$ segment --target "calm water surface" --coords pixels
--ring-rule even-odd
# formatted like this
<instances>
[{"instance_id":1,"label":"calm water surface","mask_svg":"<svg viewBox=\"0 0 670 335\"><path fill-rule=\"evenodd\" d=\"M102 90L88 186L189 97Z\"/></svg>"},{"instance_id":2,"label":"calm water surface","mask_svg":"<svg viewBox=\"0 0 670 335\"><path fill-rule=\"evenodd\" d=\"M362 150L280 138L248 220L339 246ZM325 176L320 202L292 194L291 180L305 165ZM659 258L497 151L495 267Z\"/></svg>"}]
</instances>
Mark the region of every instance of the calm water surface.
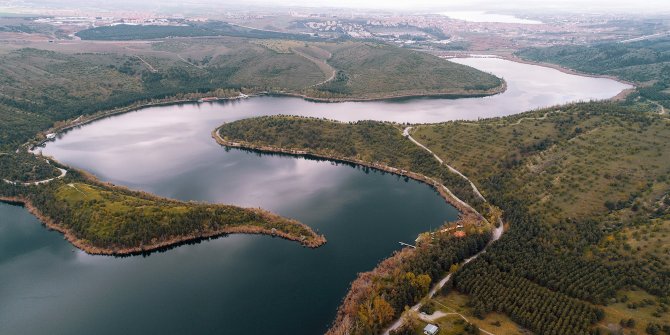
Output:
<instances>
[{"instance_id":1,"label":"calm water surface","mask_svg":"<svg viewBox=\"0 0 670 335\"><path fill-rule=\"evenodd\" d=\"M609 98L628 86L610 80L572 76L550 69L501 60L476 58L456 60L506 78L509 91L494 97L452 100L436 99L415 99L399 102L379 102L329 104L308 102L294 98L264 97L225 103L186 104L150 108L101 120L62 135L42 151L66 163L92 172L104 180L177 199L227 203L267 209L300 220L327 236L328 244L315 250L305 249L294 243L269 237L235 235L141 257L118 258L87 255L74 249L58 233L47 231L21 207L0 205L0 334L115 334L120 333L321 334L333 319L335 311L356 273L373 268L376 263L398 249L398 241L412 241L417 234L456 218L457 212L425 185L388 174L328 162L223 149L210 138L210 131L222 123L255 116L277 114L311 115L346 121L369 119L405 122L432 122L508 115L526 110L574 101Z\"/></svg>"},{"instance_id":2,"label":"calm water surface","mask_svg":"<svg viewBox=\"0 0 670 335\"><path fill-rule=\"evenodd\" d=\"M500 14L482 11L450 11L448 12L444 12L438 13L450 18L460 20L471 22L505 23L522 24L542 24L542 21L524 19L516 17L512 15Z\"/></svg>"}]
</instances>

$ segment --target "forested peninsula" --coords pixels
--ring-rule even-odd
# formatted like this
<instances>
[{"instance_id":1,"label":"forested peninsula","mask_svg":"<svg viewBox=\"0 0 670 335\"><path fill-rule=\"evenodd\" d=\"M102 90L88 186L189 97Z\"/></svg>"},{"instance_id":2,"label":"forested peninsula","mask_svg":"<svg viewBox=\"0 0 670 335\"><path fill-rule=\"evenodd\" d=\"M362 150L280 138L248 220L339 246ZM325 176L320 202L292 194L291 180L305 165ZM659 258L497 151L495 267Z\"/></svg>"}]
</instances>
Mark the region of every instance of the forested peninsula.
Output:
<instances>
[{"instance_id":1,"label":"forested peninsula","mask_svg":"<svg viewBox=\"0 0 670 335\"><path fill-rule=\"evenodd\" d=\"M497 93L504 89L504 83L492 75L430 55L374 42L335 42L271 39L263 37L265 33L232 26L207 26L224 36L198 39L164 40L159 33L151 43L134 43L127 49L123 42L108 44L82 42L74 44L41 44L37 47L8 49L0 55L0 87L3 93L0 98L0 197L6 201L22 203L50 227L65 233L68 240L89 253L122 255L154 250L181 243L232 233L268 234L296 241L313 248L325 243L325 239L301 223L260 210L229 206L176 201L103 183L84 173L62 165L50 158L33 155L29 150L63 131L104 117L158 104L195 101L202 98L232 99L255 94L282 94L322 100L361 100L420 95L439 95L478 96Z\"/></svg>"},{"instance_id":2,"label":"forested peninsula","mask_svg":"<svg viewBox=\"0 0 670 335\"><path fill-rule=\"evenodd\" d=\"M427 291L425 283L433 284L448 270L454 271L453 280L434 298L422 301L433 308L459 294L469 295L468 312L478 326L489 328L485 322L488 316L503 312L510 327L523 327L542 334L582 334L598 332L600 322L614 322L637 304L638 289L654 296L643 300L661 306L653 312L635 313L640 323L661 329L670 292L669 259L663 248L670 226L670 152L663 139L670 139L668 114L659 114L655 105L633 100L628 102L600 102L575 104L475 122L457 121L434 125L414 125L409 134L472 180L489 202L481 202L462 178L450 178L449 171L429 154L403 136L401 125L369 121L349 123L289 116L259 117L225 124L212 133L222 145L298 155L312 155L377 167L394 166L392 172L405 175L414 171L434 177L482 212L492 222L500 212L509 231L480 257L465 266L457 266L463 259L485 245L491 233L472 231L464 236L472 241L463 245L450 235L434 234L431 242L397 254L354 282L330 334L364 334L381 332L410 306L421 300ZM412 265L425 257L441 265L430 269ZM410 312L406 324L395 333L415 331L416 324ZM640 246L641 241L650 239L658 248ZM407 300L395 300L400 291ZM551 318L547 315L565 315L561 318Z\"/></svg>"}]
</instances>

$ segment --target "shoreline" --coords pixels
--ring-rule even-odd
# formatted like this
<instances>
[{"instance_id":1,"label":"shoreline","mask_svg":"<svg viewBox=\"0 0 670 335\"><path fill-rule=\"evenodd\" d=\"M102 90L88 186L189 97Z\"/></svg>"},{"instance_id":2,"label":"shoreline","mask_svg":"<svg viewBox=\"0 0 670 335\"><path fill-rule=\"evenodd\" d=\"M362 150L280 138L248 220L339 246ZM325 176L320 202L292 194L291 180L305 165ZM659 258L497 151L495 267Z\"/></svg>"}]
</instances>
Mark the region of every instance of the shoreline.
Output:
<instances>
[{"instance_id":1,"label":"shoreline","mask_svg":"<svg viewBox=\"0 0 670 335\"><path fill-rule=\"evenodd\" d=\"M494 96L503 93L507 90L507 83L503 78L499 78L501 81L501 85L480 93L466 93L466 91L449 93L414 93L388 94L378 97L342 97L324 98L314 97L303 93L281 92L274 92L269 95L289 96L294 97L301 98L307 101L315 102L332 103L357 102L374 102L393 101L409 99L431 98L440 99L482 98L485 97Z\"/></svg>"},{"instance_id":2,"label":"shoreline","mask_svg":"<svg viewBox=\"0 0 670 335\"><path fill-rule=\"evenodd\" d=\"M50 229L56 230L64 234L66 239L78 248L90 254L111 255L118 256L140 254L177 246L179 245L234 233L251 234L262 234L284 238L288 240L299 242L305 246L315 248L325 243L325 239L312 245L303 243L298 238L288 235L284 236L259 227L232 227L196 235L187 235L173 238L150 245L130 248L100 248L89 245L75 237L69 230L58 225L41 213L26 199L0 197L0 201L22 204ZM446 186L427 176L381 164L371 163L344 157L336 157L310 152L245 144L226 141L218 135L219 126L212 132L212 136L220 145L230 147L296 156L303 156L343 162L371 168L409 178L427 184L437 191L444 200L459 211L461 218L470 215L475 215L478 220L485 220L480 213L455 195ZM37 137L23 144L32 150L50 140L46 138L46 134L60 134L74 128L85 125L104 118L123 114L151 107L188 103L198 103L198 98L183 98L175 96L156 101L140 102L110 110L106 110L84 116L86 119L80 121L78 117L58 127L53 127L39 133L44 139ZM488 96L503 93L507 88L507 82L502 78L502 84L496 88L497 93L465 96L457 94L424 94L388 96L377 98L315 98L303 94L287 92L247 91L249 97L278 95L295 97L310 101L329 103L377 101L420 98L459 98ZM494 55L500 58L515 62L552 68L556 69L565 73L588 77L607 78L626 84L633 85L614 77L584 74L552 64L546 64L529 61L512 56ZM120 187L99 180L83 170L94 182L116 187ZM218 98L218 101L227 101L240 100L240 96ZM626 91L622 91L618 96Z\"/></svg>"},{"instance_id":3,"label":"shoreline","mask_svg":"<svg viewBox=\"0 0 670 335\"><path fill-rule=\"evenodd\" d=\"M310 102L333 103L356 102L368 102L391 101L407 99L433 98L439 99L481 98L504 93L507 89L507 82L502 78L500 78L502 82L500 86L489 91L475 94L453 93L400 94L396 95L391 94L380 97L370 98L343 97L341 98L320 98L297 92L273 92L263 91L251 92L244 97L237 96L233 97L222 97L211 102L222 101L232 101L264 96L279 96L300 98ZM142 103L139 101L130 105L109 110L105 110L82 116L87 118L79 122L79 118L69 121L63 125L58 127L51 127L45 130L38 132L36 137L21 145L23 147L28 147L30 151L52 139L47 137L47 133L55 135L61 134L69 130L104 118L132 112L151 107L166 106L177 104L194 103L203 103L197 98L178 98L173 96L158 101Z\"/></svg>"},{"instance_id":4,"label":"shoreline","mask_svg":"<svg viewBox=\"0 0 670 335\"><path fill-rule=\"evenodd\" d=\"M592 78L609 79L632 87L621 91L620 93L607 100L622 99L633 91L638 88L638 84L611 75L597 74L583 72L552 63L534 61L519 57L513 54L503 53L495 53L495 52L487 57L479 57L482 58L497 58L509 61L523 64L539 66L553 69L566 74ZM478 57L477 54L468 52L460 53L454 52L454 53L438 56L446 59L457 58L467 58Z\"/></svg>"},{"instance_id":5,"label":"shoreline","mask_svg":"<svg viewBox=\"0 0 670 335\"><path fill-rule=\"evenodd\" d=\"M142 245L135 247L97 247L78 237L71 230L40 211L28 198L21 196L6 197L0 195L0 202L23 207L49 229L61 233L67 241L75 247L91 255L120 256L127 256L140 255L167 250L183 245L220 237L232 234L265 235L272 237L278 237L286 240L300 243L304 247L314 249L324 245L327 241L323 235L319 235L308 226L296 220L284 217L261 209L239 207L246 210L252 211L270 220L278 218L287 220L294 224L305 227L314 234L312 239L297 237L281 231L255 226L246 225L227 227L198 234L190 234L178 236L173 236L161 241L146 245ZM109 186L108 184L94 180L94 182ZM146 193L152 197L156 196ZM87 174L87 178L92 177Z\"/></svg>"},{"instance_id":6,"label":"shoreline","mask_svg":"<svg viewBox=\"0 0 670 335\"><path fill-rule=\"evenodd\" d=\"M284 154L292 156L317 158L331 161L342 162L367 167L401 176L410 178L428 185L435 189L444 200L459 211L459 220L472 214L479 220L486 221L484 217L476 210L464 201L459 198L445 186L434 179L425 175L401 169L396 168L383 164L377 164L355 159L344 157L338 157L306 151L287 149L269 146L260 146L245 142L243 143L228 141L222 138L219 133L220 126L211 132L211 136L220 146L251 150L267 153Z\"/></svg>"},{"instance_id":7,"label":"shoreline","mask_svg":"<svg viewBox=\"0 0 670 335\"><path fill-rule=\"evenodd\" d=\"M586 77L608 79L613 80L626 85L632 86L633 89L637 88L637 84L628 81L614 76L609 75L588 73L569 68L553 63L539 62L522 58L515 55L499 55L499 57L506 60L524 64L541 66L554 69L566 74L575 75Z\"/></svg>"},{"instance_id":8,"label":"shoreline","mask_svg":"<svg viewBox=\"0 0 670 335\"><path fill-rule=\"evenodd\" d=\"M389 94L379 97L355 97L321 98L298 92L271 92L248 89L245 97L238 96L217 98L217 101L230 101L261 96L283 96L300 98L312 102L332 103L355 102L395 101L399 100L428 98L443 99L478 98L498 95L507 91L508 85L504 78L498 78L503 82L498 87L479 93L472 94L460 93L429 93ZM81 126L108 117L131 112L150 107L163 106L185 103L199 103L199 99L210 95L206 93L181 92L176 94L199 94L203 97L185 98L179 98L175 95L154 101L146 99L137 101L129 105L80 116L89 118L82 121L74 120L66 120L64 125L57 127L51 127L45 130L38 132L34 138L23 144L19 147L26 147L30 151L52 139L47 138L47 134L57 135L76 127ZM555 64L539 62L523 59L512 54L500 53L494 53L489 56L519 63L551 68L567 74L586 77L610 79L633 87L621 91L617 95L605 100L620 100L624 99L637 88L636 84L613 76L584 73ZM470 53L453 52L436 55L442 59L477 57L477 55ZM243 90L239 90L241 94Z\"/></svg>"}]
</instances>

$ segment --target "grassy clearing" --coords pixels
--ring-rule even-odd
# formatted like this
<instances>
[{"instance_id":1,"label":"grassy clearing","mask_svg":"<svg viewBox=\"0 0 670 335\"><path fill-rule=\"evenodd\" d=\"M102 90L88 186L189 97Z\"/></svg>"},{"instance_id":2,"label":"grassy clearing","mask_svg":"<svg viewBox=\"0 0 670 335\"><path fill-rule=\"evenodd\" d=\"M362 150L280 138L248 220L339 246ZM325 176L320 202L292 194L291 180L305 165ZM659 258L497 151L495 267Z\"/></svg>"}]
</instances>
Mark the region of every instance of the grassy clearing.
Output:
<instances>
[{"instance_id":1,"label":"grassy clearing","mask_svg":"<svg viewBox=\"0 0 670 335\"><path fill-rule=\"evenodd\" d=\"M598 326L604 330L609 330L622 331L622 334L645 334L647 326L651 323L662 324L670 324L667 320L670 316L668 312L663 312L663 306L667 306L668 300L664 300L665 304L657 297L651 295L641 290L638 289L619 292L616 297L620 302L614 303L604 307L606 317ZM627 321L631 319L635 322L632 324L622 325L621 320Z\"/></svg>"},{"instance_id":2,"label":"grassy clearing","mask_svg":"<svg viewBox=\"0 0 670 335\"><path fill-rule=\"evenodd\" d=\"M443 317L432 322L440 328L439 333L441 335L457 335L466 334L465 325L465 321L459 317L450 315ZM428 323L417 319L410 322L413 333L412 334L420 335L424 335L423 329Z\"/></svg>"},{"instance_id":3,"label":"grassy clearing","mask_svg":"<svg viewBox=\"0 0 670 335\"><path fill-rule=\"evenodd\" d=\"M524 334L524 329L512 321L505 315L495 312L486 314L482 320L473 314L472 308L468 307L468 296L460 293L454 290L450 290L446 295L440 295L432 300L432 304L436 309L446 313L458 313L463 315L471 323L475 325L479 328L484 329L497 335L511 335ZM454 316L449 317L454 319Z\"/></svg>"},{"instance_id":4,"label":"grassy clearing","mask_svg":"<svg viewBox=\"0 0 670 335\"><path fill-rule=\"evenodd\" d=\"M627 228L623 230L624 238L628 245L623 244L622 248L629 250L634 254L639 254L643 257L649 257L653 256L666 261L670 264L670 220L666 219L656 219L651 222L651 224L632 228Z\"/></svg>"}]
</instances>

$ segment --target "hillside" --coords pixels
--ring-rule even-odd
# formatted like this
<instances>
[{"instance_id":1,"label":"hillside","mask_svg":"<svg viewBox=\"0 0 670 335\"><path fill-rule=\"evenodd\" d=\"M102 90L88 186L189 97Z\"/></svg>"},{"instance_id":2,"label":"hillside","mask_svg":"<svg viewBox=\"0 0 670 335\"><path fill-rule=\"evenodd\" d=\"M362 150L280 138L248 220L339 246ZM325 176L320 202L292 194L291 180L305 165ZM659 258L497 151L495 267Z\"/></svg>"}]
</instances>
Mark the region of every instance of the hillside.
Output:
<instances>
[{"instance_id":1,"label":"hillside","mask_svg":"<svg viewBox=\"0 0 670 335\"><path fill-rule=\"evenodd\" d=\"M485 256L469 265L456 275L454 284L457 290L469 294L474 315L485 316L492 312L503 312L520 325L540 333L551 333L552 324L539 301L549 301L566 307L578 301L601 306L604 312L595 319L588 315L571 312L573 316L591 324L600 319L616 324L621 316L635 313L640 334L650 324L662 324L668 317L666 305L670 290L670 256L665 249L643 249L634 245L654 231L654 239L663 239L662 226L670 217L670 207L667 200L670 196L670 151L665 144L670 138L669 119L641 106L627 107L611 103L590 103L565 106L505 118L471 122L453 122L416 128L412 135L474 180L488 199L503 210L511 229ZM641 290L655 296L651 301L657 307L643 313L630 304L616 304L636 295ZM579 333L586 330L575 324L561 333ZM524 287L524 295L514 294L510 287Z\"/></svg>"},{"instance_id":2,"label":"hillside","mask_svg":"<svg viewBox=\"0 0 670 335\"><path fill-rule=\"evenodd\" d=\"M500 93L503 84L500 79L469 67L446 61L435 56L420 52L381 44L348 42L326 45L323 47L332 52L332 56L327 62L337 70L337 75L332 81L317 87L317 91L309 95L338 98L349 97L368 99L377 99L392 96L399 97L417 95L428 95L463 96Z\"/></svg>"},{"instance_id":3,"label":"hillside","mask_svg":"<svg viewBox=\"0 0 670 335\"><path fill-rule=\"evenodd\" d=\"M219 135L226 141L239 142L242 146L257 147L275 147L300 151L336 159L361 161L382 164L390 167L422 174L433 178L449 186L458 197L476 207L482 204L467 182L438 163L432 155L414 144L402 135L402 128L395 125L370 121L362 121L348 124L312 118L277 116L271 116L241 120L225 124L218 128Z\"/></svg>"},{"instance_id":4,"label":"hillside","mask_svg":"<svg viewBox=\"0 0 670 335\"><path fill-rule=\"evenodd\" d=\"M670 118L642 105L628 106L618 103L601 102L569 105L497 119L415 126L412 136L473 180L492 204L502 209L509 231L481 257L457 271L453 283L456 290L468 294L468 315L486 320L496 319L508 329L520 326L542 334L584 334L601 326L603 322L617 324L623 315L635 315L638 331L667 324L670 275L670 256L663 244L670 219L670 148L664 144L670 140ZM380 162L434 176L443 169L423 151L401 135L400 128L391 124L372 122L343 123L292 117L264 117L225 124L219 131L227 140L251 147L266 146L292 149L334 157L354 157L363 161ZM457 179L441 178L444 183L470 202L466 185L450 184ZM338 319L333 332L341 331L344 323L359 330L350 313L348 318ZM654 241L660 248L647 248L644 241ZM483 328L495 331L487 321L478 322ZM657 306L638 310L636 306L643 300L643 306ZM341 309L350 310L349 301ZM351 295L361 294L352 287ZM443 294L453 297L448 289ZM566 315L558 319L550 315Z\"/></svg>"},{"instance_id":5,"label":"hillside","mask_svg":"<svg viewBox=\"0 0 670 335\"><path fill-rule=\"evenodd\" d=\"M228 38L210 39L184 39L142 43L117 42L113 43L34 44L34 48L7 45L0 54L0 148L14 151L17 146L58 122L76 119L80 116L155 100L193 100L206 96L233 97L240 93L271 92L327 99L335 97L346 100L391 97L421 94L440 94L477 95L491 93L500 82L497 78L468 67L451 63L436 57L384 45L356 43L308 43L295 41ZM339 85L347 90L346 94L326 92L326 86ZM332 67L336 68L339 79L323 84L332 74ZM333 83L346 77L347 83ZM397 70L411 64L407 70Z\"/></svg>"}]
</instances>

